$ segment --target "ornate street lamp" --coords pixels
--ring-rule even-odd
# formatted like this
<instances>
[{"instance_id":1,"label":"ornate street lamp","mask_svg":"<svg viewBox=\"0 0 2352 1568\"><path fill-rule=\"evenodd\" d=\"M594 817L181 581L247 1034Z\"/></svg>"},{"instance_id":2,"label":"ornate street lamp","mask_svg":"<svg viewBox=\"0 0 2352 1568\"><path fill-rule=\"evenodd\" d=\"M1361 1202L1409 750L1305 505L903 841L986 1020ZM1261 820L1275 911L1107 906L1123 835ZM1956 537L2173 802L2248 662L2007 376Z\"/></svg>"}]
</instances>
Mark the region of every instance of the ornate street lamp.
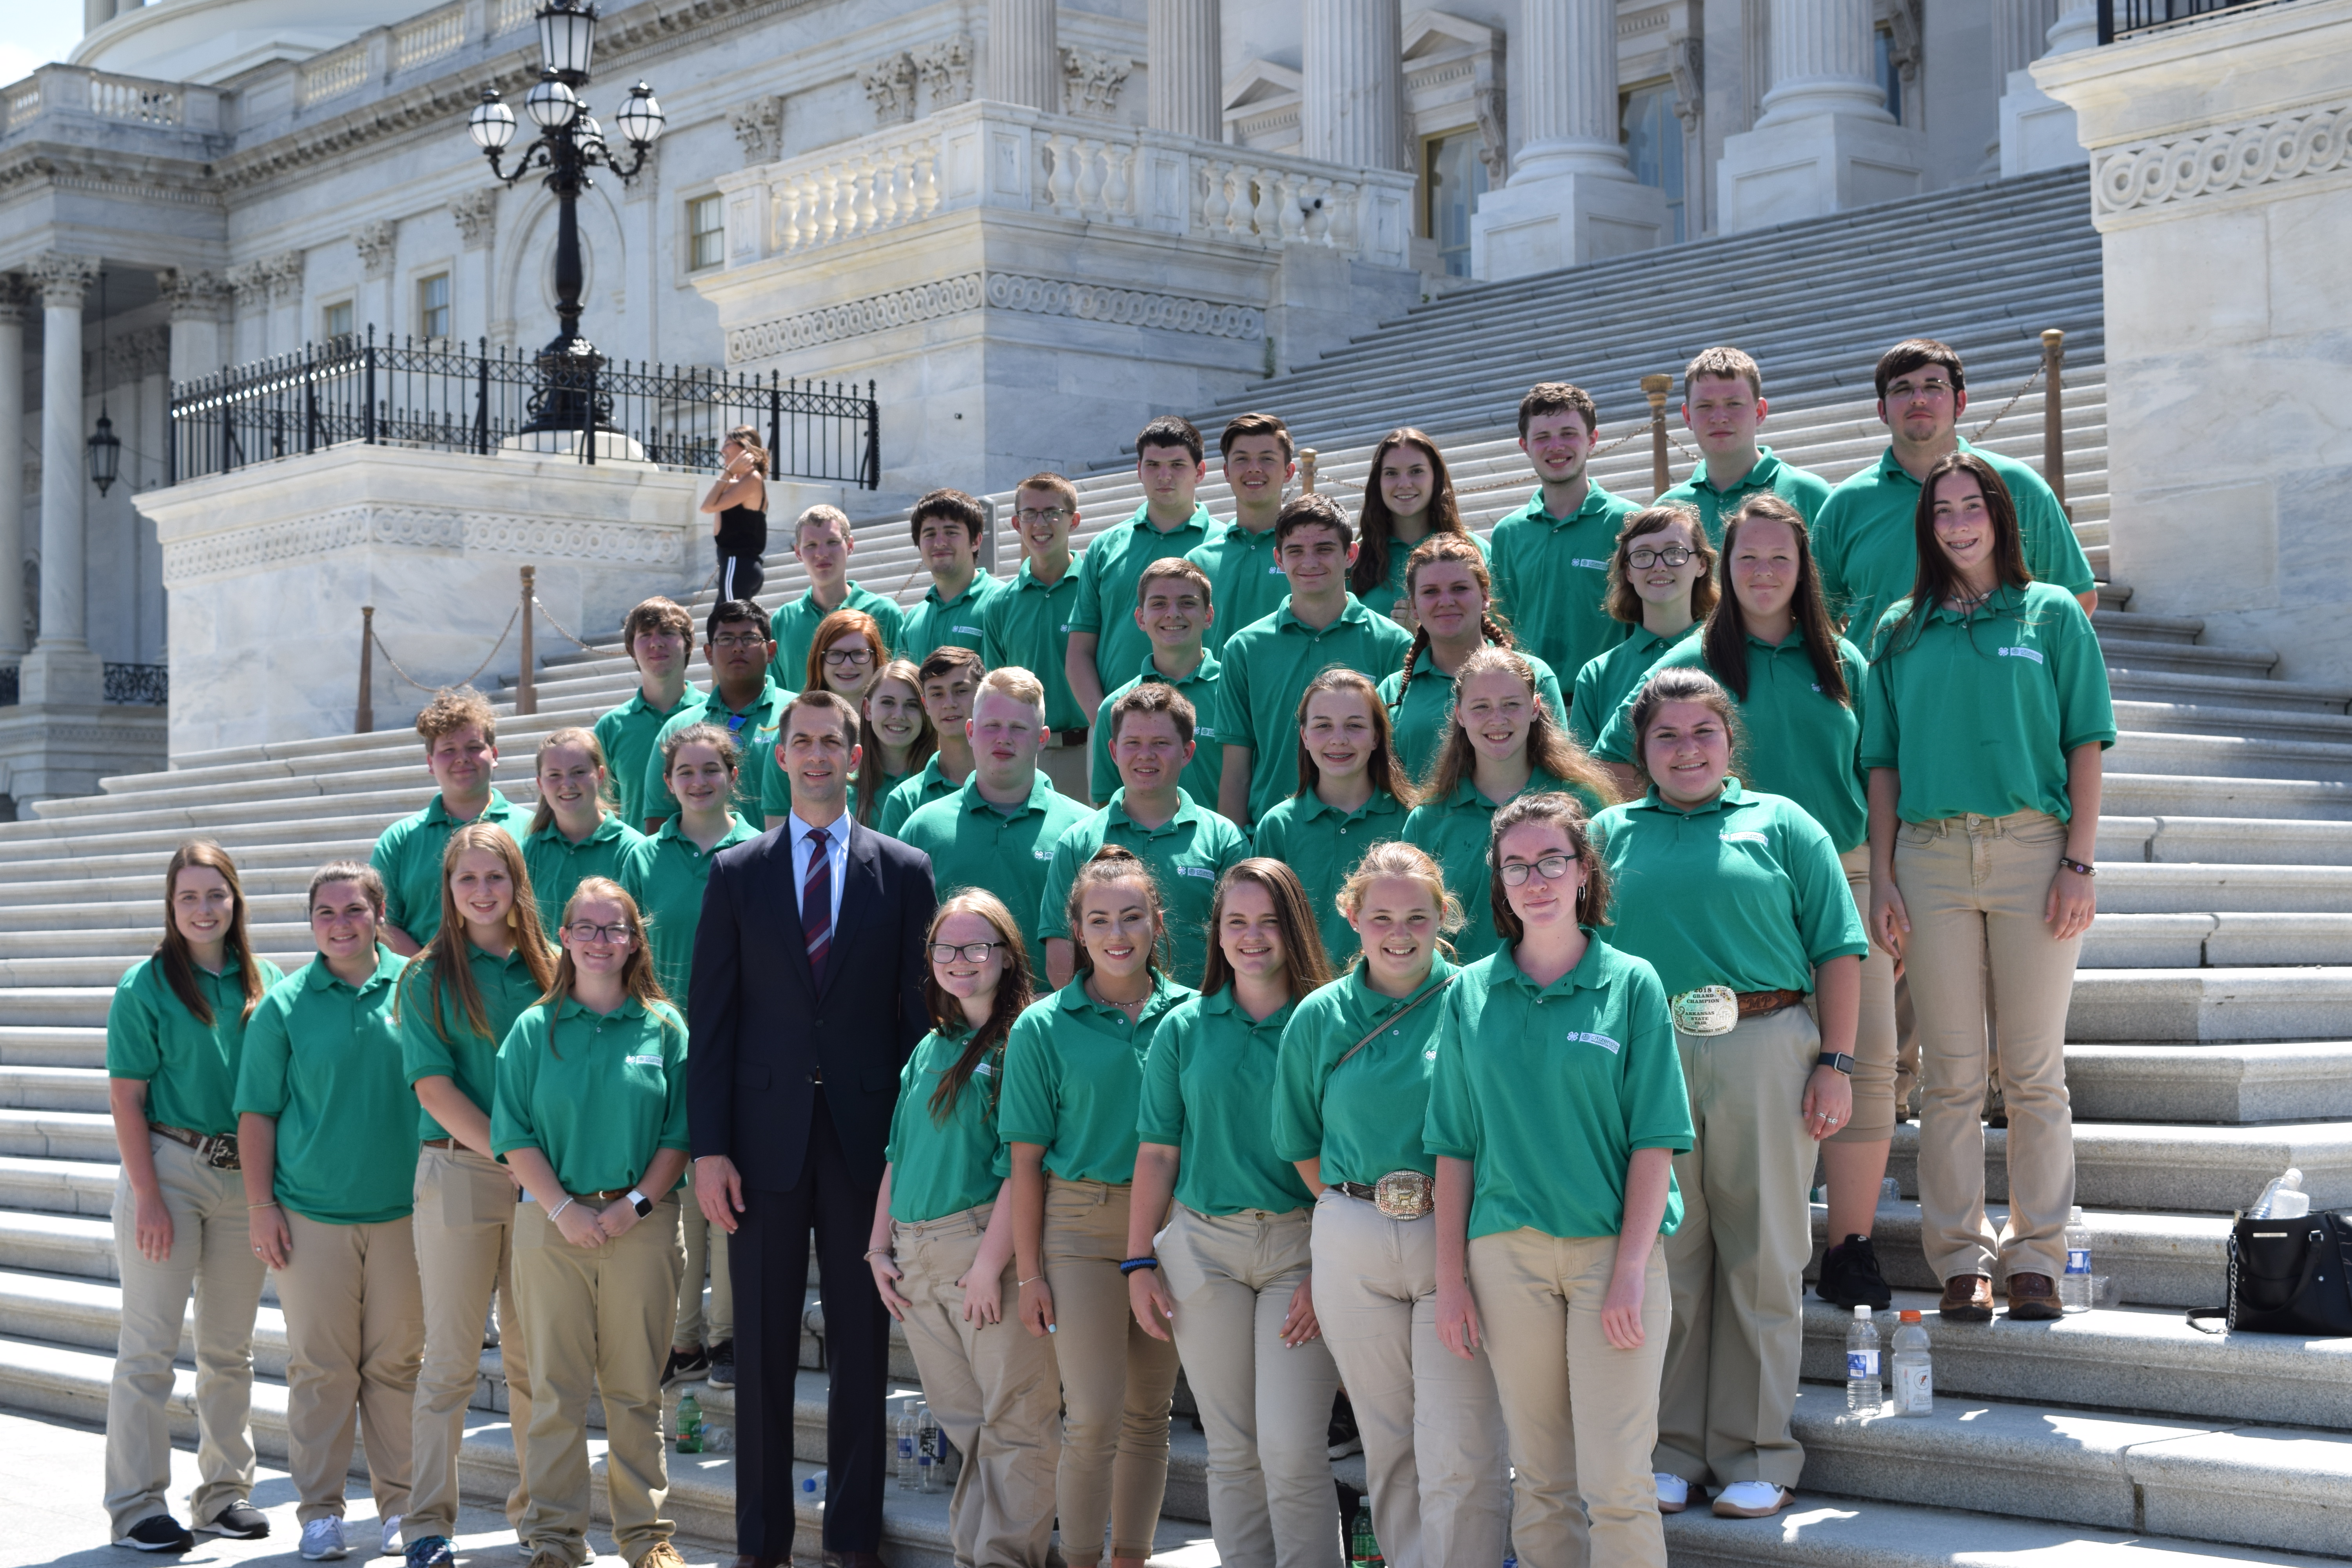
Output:
<instances>
[{"instance_id":1,"label":"ornate street lamp","mask_svg":"<svg viewBox=\"0 0 2352 1568\"><path fill-rule=\"evenodd\" d=\"M105 275L101 269L99 276L100 297L100 354L101 390L101 406L93 433L85 443L90 479L103 498L118 477L121 441L115 436L106 405L106 362L104 334L106 327Z\"/></svg>"},{"instance_id":2,"label":"ornate street lamp","mask_svg":"<svg viewBox=\"0 0 2352 1568\"><path fill-rule=\"evenodd\" d=\"M510 187L533 169L546 170L544 183L560 201L554 277L560 331L539 353L540 388L531 400L528 430L576 430L604 424L610 400L597 395L593 411L588 404L602 358L579 331L583 275L576 212L578 195L593 184L588 170L602 165L627 184L642 170L667 121L647 84L637 82L614 121L635 158L624 167L577 91L589 83L598 12L590 0L546 0L536 16L544 60L541 79L525 98L523 110L541 132L518 156L511 173L503 166L503 155L518 132L517 119L494 89L486 87L468 120L468 134L484 151L497 177Z\"/></svg>"}]
</instances>

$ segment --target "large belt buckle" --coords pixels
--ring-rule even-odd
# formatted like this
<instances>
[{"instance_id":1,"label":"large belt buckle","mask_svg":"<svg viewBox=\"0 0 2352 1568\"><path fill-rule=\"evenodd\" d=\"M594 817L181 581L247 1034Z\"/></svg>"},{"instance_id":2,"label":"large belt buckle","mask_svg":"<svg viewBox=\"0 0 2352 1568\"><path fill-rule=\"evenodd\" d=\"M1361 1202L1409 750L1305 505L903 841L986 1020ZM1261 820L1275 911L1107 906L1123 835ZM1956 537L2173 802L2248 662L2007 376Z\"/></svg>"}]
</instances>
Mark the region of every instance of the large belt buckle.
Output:
<instances>
[{"instance_id":1,"label":"large belt buckle","mask_svg":"<svg viewBox=\"0 0 2352 1568\"><path fill-rule=\"evenodd\" d=\"M1392 1172L1381 1176L1374 1187L1374 1203L1379 1211L1393 1219L1409 1220L1421 1217L1433 1211L1433 1178L1423 1173L1410 1169Z\"/></svg>"},{"instance_id":2,"label":"large belt buckle","mask_svg":"<svg viewBox=\"0 0 2352 1568\"><path fill-rule=\"evenodd\" d=\"M1698 1037L1718 1036L1731 1032L1738 1023L1738 995L1727 985L1712 984L1694 988L1671 999L1669 1005L1673 1024L1679 1032Z\"/></svg>"},{"instance_id":3,"label":"large belt buckle","mask_svg":"<svg viewBox=\"0 0 2352 1568\"><path fill-rule=\"evenodd\" d=\"M237 1134L213 1135L206 1140L201 1152L209 1168L226 1171L237 1171L241 1169Z\"/></svg>"}]
</instances>

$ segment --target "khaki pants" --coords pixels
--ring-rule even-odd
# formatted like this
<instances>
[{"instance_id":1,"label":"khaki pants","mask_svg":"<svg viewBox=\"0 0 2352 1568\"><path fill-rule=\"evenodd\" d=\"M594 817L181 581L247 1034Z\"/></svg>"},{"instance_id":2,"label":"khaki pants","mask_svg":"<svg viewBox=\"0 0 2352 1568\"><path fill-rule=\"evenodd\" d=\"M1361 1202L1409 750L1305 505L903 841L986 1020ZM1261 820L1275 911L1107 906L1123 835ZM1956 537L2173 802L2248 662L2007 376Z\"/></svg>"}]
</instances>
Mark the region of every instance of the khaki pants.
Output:
<instances>
[{"instance_id":1,"label":"khaki pants","mask_svg":"<svg viewBox=\"0 0 2352 1568\"><path fill-rule=\"evenodd\" d=\"M299 1498L298 1520L341 1519L357 1418L380 1521L407 1512L411 1489L414 1402L424 1342L424 1319L412 1217L377 1224L339 1225L316 1221L289 1210L284 1213L291 1236L291 1256L276 1279L287 1331L289 1468ZM477 1354L481 1318L474 1319Z\"/></svg>"},{"instance_id":2,"label":"khaki pants","mask_svg":"<svg viewBox=\"0 0 2352 1568\"><path fill-rule=\"evenodd\" d=\"M404 1531L407 1542L454 1535L459 1502L458 1459L466 1414L479 1376L482 1325L495 1287L499 1315L499 1347L519 1474L506 1501L506 1518L519 1529L529 1506L527 1442L532 1415L527 1340L514 1290L512 1242L518 1189L499 1163L464 1147L420 1147L415 1182L414 1224L425 1324L424 1360L417 1382L413 1420L414 1487Z\"/></svg>"},{"instance_id":3,"label":"khaki pants","mask_svg":"<svg viewBox=\"0 0 2352 1568\"><path fill-rule=\"evenodd\" d=\"M2063 1231L2075 1190L2071 1110L2064 1073L2063 1036L2081 939L2056 942L2043 920L2044 901L2064 847L2065 825L2031 810L1999 818L1967 816L1899 827L1894 866L1912 921L1907 969L1917 1010L1922 1053L1919 1165L1924 1251L1939 1279L1963 1274L2039 1272L2056 1279L2064 1264ZM1984 1213L1984 1131L1979 1114L1986 1076L1987 994L1997 1011L1999 1079L2006 1104L2010 1216L2006 1230L1997 1236Z\"/></svg>"},{"instance_id":4,"label":"khaki pants","mask_svg":"<svg viewBox=\"0 0 2352 1568\"><path fill-rule=\"evenodd\" d=\"M1292 1349L1280 1336L1295 1291L1310 1271L1311 1225L1308 1210L1209 1216L1178 1204L1156 1243L1163 1279L1176 1304L1172 1331L1208 1441L1208 1510L1220 1561L1229 1568L1340 1568L1339 1524L1328 1451L1329 1415L1340 1380L1328 1347L1319 1337Z\"/></svg>"},{"instance_id":5,"label":"khaki pants","mask_svg":"<svg viewBox=\"0 0 2352 1568\"><path fill-rule=\"evenodd\" d=\"M725 1231L719 1232L719 1246L710 1246L710 1226L694 1201L680 1203L684 1264L677 1298L673 1339L678 1348L707 1347L733 1340L733 1307L729 1248ZM707 1313L704 1300L704 1280L707 1270L709 1283L709 1298Z\"/></svg>"},{"instance_id":6,"label":"khaki pants","mask_svg":"<svg viewBox=\"0 0 2352 1568\"><path fill-rule=\"evenodd\" d=\"M1363 1444L1375 1531L1390 1568L1479 1568L1502 1562L1509 1542L1509 1494L1501 1411L1487 1351L1466 1362L1446 1351L1436 1335L1434 1215L1407 1221L1391 1220L1370 1203L1326 1188L1317 1201L1312 1218L1313 1293L1318 1321L1349 1397Z\"/></svg>"},{"instance_id":7,"label":"khaki pants","mask_svg":"<svg viewBox=\"0 0 2352 1568\"><path fill-rule=\"evenodd\" d=\"M1091 752L1087 742L1068 745L1055 744L1045 746L1040 752L1038 765L1057 791L1091 806L1090 775Z\"/></svg>"},{"instance_id":8,"label":"khaki pants","mask_svg":"<svg viewBox=\"0 0 2352 1568\"><path fill-rule=\"evenodd\" d=\"M1674 1306L1661 1387L1654 1469L1718 1486L1751 1479L1794 1488L1802 1471L1803 1449L1791 1434L1802 1342L1802 1270L1812 1255L1808 1188L1818 1150L1803 1126L1801 1101L1820 1048L1818 1030L1805 1008L1795 1006L1742 1021L1728 1034L1706 1037L1676 1032L1695 1128L1694 1148L1673 1161L1685 1210L1679 1228L1664 1242Z\"/></svg>"},{"instance_id":9,"label":"khaki pants","mask_svg":"<svg viewBox=\"0 0 2352 1568\"><path fill-rule=\"evenodd\" d=\"M1098 1561L1108 1521L1114 1557L1149 1557L1163 1499L1169 1458L1169 1416L1179 1363L1175 1344L1151 1337L1134 1321L1119 1262L1126 1257L1129 1188L1049 1176L1043 1236L1044 1265L1057 1329L1052 1338L1066 1415L1056 1490L1062 1552L1071 1568L1083 1568Z\"/></svg>"},{"instance_id":10,"label":"khaki pants","mask_svg":"<svg viewBox=\"0 0 2352 1568\"><path fill-rule=\"evenodd\" d=\"M1858 1023L1853 1048L1853 1110L1849 1122L1832 1136L1829 1142L1862 1143L1889 1142L1895 1124L1898 1083L1895 964L1891 955L1874 942L1862 958ZM1840 858L1857 909L1867 927L1870 907L1869 853L1866 845Z\"/></svg>"},{"instance_id":11,"label":"khaki pants","mask_svg":"<svg viewBox=\"0 0 2352 1568\"><path fill-rule=\"evenodd\" d=\"M903 1325L931 1412L965 1460L949 1505L953 1561L969 1568L1045 1568L1051 1542L1060 1449L1059 1392L1054 1351L1047 1337L1034 1336L1016 1320L1017 1271L1008 1263L999 1282L1003 1320L992 1325L964 1320L961 1279L973 1264L994 1205L987 1203L963 1213L920 1224L893 1224L891 1253L902 1274L898 1288L910 1302Z\"/></svg>"},{"instance_id":12,"label":"khaki pants","mask_svg":"<svg viewBox=\"0 0 2352 1568\"><path fill-rule=\"evenodd\" d=\"M619 1238L585 1250L569 1243L536 1203L517 1205L513 1263L526 1336L531 1347L534 1403L525 1480L530 1501L520 1531L529 1552L551 1552L583 1565L593 1559L586 1539L591 1493L586 1423L590 1397L601 1392L608 1442L606 1471L614 1543L632 1564L654 1545L670 1540L674 1526L659 1513L668 1489L660 1384L668 1353L681 1259L677 1195L672 1193Z\"/></svg>"},{"instance_id":13,"label":"khaki pants","mask_svg":"<svg viewBox=\"0 0 2352 1568\"><path fill-rule=\"evenodd\" d=\"M119 1345L109 1394L105 1464L105 1502L116 1539L147 1518L169 1511L171 1446L169 1417L174 1363L190 1294L194 1296L195 1401L199 1426L198 1485L190 1499L191 1523L208 1524L226 1506L249 1497L257 1473L250 1427L253 1325L267 1269L252 1250L240 1173L214 1169L185 1145L151 1133L149 1141L159 1186L173 1224L173 1249L162 1263L149 1263L136 1247L136 1202L127 1178L119 1178L112 1210L122 1299Z\"/></svg>"},{"instance_id":14,"label":"khaki pants","mask_svg":"<svg viewBox=\"0 0 2352 1568\"><path fill-rule=\"evenodd\" d=\"M1517 1556L1528 1568L1579 1568L1589 1563L1610 1568L1666 1568L1665 1548L1648 1458L1657 1437L1658 1390L1672 1311L1664 1243L1654 1244L1647 1261L1642 1314L1643 1343L1630 1352L1611 1346L1601 1324L1618 1247L1616 1237L1559 1238L1524 1228L1476 1237L1468 1244L1467 1268L1493 1363L1515 1473L1511 1532Z\"/></svg>"}]
</instances>

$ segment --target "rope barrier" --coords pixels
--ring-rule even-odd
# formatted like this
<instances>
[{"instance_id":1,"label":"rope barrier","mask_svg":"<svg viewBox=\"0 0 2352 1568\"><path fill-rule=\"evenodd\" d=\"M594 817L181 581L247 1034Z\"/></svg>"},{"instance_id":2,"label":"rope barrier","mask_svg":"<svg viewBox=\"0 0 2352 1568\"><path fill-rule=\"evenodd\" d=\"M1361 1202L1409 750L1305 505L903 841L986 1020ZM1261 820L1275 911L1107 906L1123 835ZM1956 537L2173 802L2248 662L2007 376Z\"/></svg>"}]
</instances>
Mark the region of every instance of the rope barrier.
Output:
<instances>
[{"instance_id":1,"label":"rope barrier","mask_svg":"<svg viewBox=\"0 0 2352 1568\"><path fill-rule=\"evenodd\" d=\"M477 668L456 683L429 684L419 680L402 667L379 635L371 630L370 636L376 648L398 677L419 690L433 692L446 685L468 686L489 667L511 634L520 616L521 606L518 604L497 643Z\"/></svg>"}]
</instances>

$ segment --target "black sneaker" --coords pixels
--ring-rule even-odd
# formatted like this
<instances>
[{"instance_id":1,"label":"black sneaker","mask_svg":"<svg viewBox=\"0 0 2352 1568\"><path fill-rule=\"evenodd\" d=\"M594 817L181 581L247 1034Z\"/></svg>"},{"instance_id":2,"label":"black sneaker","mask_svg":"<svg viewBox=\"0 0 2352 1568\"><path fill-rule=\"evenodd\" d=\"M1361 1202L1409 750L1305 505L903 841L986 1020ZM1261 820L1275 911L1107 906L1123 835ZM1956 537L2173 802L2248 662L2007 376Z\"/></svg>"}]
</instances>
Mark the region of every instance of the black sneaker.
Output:
<instances>
[{"instance_id":1,"label":"black sneaker","mask_svg":"<svg viewBox=\"0 0 2352 1568\"><path fill-rule=\"evenodd\" d=\"M1362 1444L1349 1396L1343 1392L1336 1395L1327 1435L1327 1451L1329 1458L1336 1460L1361 1451Z\"/></svg>"},{"instance_id":2,"label":"black sneaker","mask_svg":"<svg viewBox=\"0 0 2352 1568\"><path fill-rule=\"evenodd\" d=\"M116 1545L146 1552L182 1552L192 1549L195 1543L193 1533L167 1513L152 1516L137 1523L128 1533L115 1542Z\"/></svg>"},{"instance_id":3,"label":"black sneaker","mask_svg":"<svg viewBox=\"0 0 2352 1568\"><path fill-rule=\"evenodd\" d=\"M431 1535L410 1543L404 1552L404 1568L453 1568L455 1558L452 1542L446 1536Z\"/></svg>"},{"instance_id":4,"label":"black sneaker","mask_svg":"<svg viewBox=\"0 0 2352 1568\"><path fill-rule=\"evenodd\" d=\"M1825 1251L1815 1292L1821 1299L1845 1309L1866 1305L1878 1311L1891 1308L1892 1293L1878 1268L1871 1237L1850 1234L1843 1243L1833 1245Z\"/></svg>"},{"instance_id":5,"label":"black sneaker","mask_svg":"<svg viewBox=\"0 0 2352 1568\"><path fill-rule=\"evenodd\" d=\"M708 1366L708 1386L714 1389L731 1389L736 1384L736 1373L733 1341L730 1339L713 1342L709 1348Z\"/></svg>"},{"instance_id":6,"label":"black sneaker","mask_svg":"<svg viewBox=\"0 0 2352 1568\"><path fill-rule=\"evenodd\" d=\"M222 1510L211 1521L199 1524L195 1527L198 1532L216 1534L234 1539L261 1539L269 1536L270 1529L267 1516L245 1500L238 1500Z\"/></svg>"},{"instance_id":7,"label":"black sneaker","mask_svg":"<svg viewBox=\"0 0 2352 1568\"><path fill-rule=\"evenodd\" d=\"M671 1350L660 1386L667 1390L681 1383L702 1379L709 1373L710 1362L703 1348L698 1346L689 1351Z\"/></svg>"}]
</instances>

